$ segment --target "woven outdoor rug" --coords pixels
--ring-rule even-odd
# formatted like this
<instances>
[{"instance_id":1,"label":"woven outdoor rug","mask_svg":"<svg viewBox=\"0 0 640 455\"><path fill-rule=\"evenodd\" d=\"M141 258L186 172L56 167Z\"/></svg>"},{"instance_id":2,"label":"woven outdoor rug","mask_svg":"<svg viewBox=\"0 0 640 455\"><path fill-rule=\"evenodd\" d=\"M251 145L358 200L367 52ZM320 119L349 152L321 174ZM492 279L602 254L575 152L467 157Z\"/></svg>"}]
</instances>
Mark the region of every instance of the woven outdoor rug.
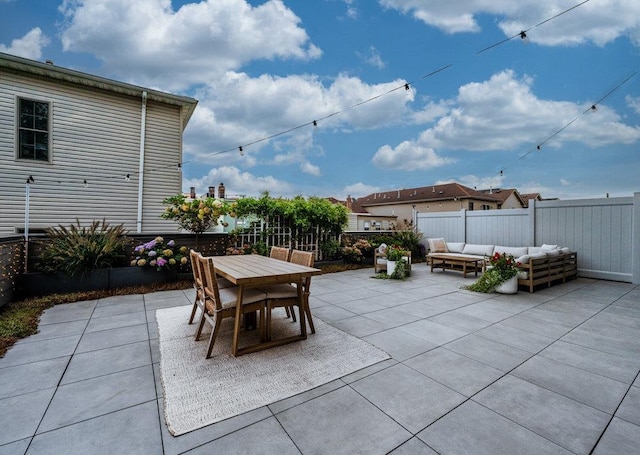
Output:
<instances>
[{"instance_id":1,"label":"woven outdoor rug","mask_svg":"<svg viewBox=\"0 0 640 455\"><path fill-rule=\"evenodd\" d=\"M159 330L160 368L164 394L165 419L170 433L177 436L306 391L389 358L387 353L368 343L314 318L316 334L309 334L308 339L234 358L231 354L233 318L224 320L210 359L205 359L210 329L208 324L199 342L195 342L194 335L197 324L187 325L191 305L157 310L156 314ZM274 339L299 331L299 323L286 318L274 312L273 327ZM241 333L241 346L255 343L256 331Z\"/></svg>"}]
</instances>

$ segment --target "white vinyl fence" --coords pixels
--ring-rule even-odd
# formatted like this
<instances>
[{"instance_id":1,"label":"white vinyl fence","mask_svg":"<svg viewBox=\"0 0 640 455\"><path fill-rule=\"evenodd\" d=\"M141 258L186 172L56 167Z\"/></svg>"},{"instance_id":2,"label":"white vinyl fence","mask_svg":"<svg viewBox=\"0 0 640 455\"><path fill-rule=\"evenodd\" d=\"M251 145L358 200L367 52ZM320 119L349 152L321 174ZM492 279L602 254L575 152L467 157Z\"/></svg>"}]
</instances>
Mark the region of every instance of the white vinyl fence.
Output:
<instances>
[{"instance_id":1,"label":"white vinyl fence","mask_svg":"<svg viewBox=\"0 0 640 455\"><path fill-rule=\"evenodd\" d=\"M529 201L529 208L521 209L427 213L417 213L417 227L424 235L424 239L442 237L451 242L513 246L539 246L543 244L555 244L568 247L578 253L578 276L629 282L640 285L640 193L635 193L633 197L556 201Z\"/></svg>"}]
</instances>

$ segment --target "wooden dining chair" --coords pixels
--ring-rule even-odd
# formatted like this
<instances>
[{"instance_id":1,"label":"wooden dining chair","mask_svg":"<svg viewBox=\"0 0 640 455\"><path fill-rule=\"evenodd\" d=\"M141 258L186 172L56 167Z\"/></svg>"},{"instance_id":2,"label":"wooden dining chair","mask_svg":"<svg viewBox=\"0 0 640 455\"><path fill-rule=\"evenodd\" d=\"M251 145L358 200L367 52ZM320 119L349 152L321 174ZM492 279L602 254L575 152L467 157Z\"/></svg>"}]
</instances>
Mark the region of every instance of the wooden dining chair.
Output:
<instances>
[{"instance_id":1,"label":"wooden dining chair","mask_svg":"<svg viewBox=\"0 0 640 455\"><path fill-rule=\"evenodd\" d=\"M206 358L210 358L215 341L219 332L222 320L229 317L235 317L236 313L238 293L240 288L236 285L224 288L219 287L213 258L200 256L199 261L201 276L203 282L204 310L195 337L196 341L199 340L205 322L209 323L212 327ZM266 336L265 323L265 293L258 290L249 288L243 290L242 297L243 297L241 311L242 315L259 311L260 315L259 323L260 335L263 340Z\"/></svg>"},{"instance_id":2,"label":"wooden dining chair","mask_svg":"<svg viewBox=\"0 0 640 455\"><path fill-rule=\"evenodd\" d=\"M289 248L272 246L270 252L270 257L273 258L285 261L288 261L289 257L289 252L290 252Z\"/></svg>"},{"instance_id":3,"label":"wooden dining chair","mask_svg":"<svg viewBox=\"0 0 640 455\"><path fill-rule=\"evenodd\" d=\"M200 254L195 251L192 248L189 253L190 257L190 262L192 270L194 281L193 286L196 292L195 298L193 304L193 306L188 323L192 324L198 308L204 311L204 294L203 283L202 279L200 275L200 267L199 263L198 258Z\"/></svg>"},{"instance_id":4,"label":"wooden dining chair","mask_svg":"<svg viewBox=\"0 0 640 455\"><path fill-rule=\"evenodd\" d=\"M270 257L276 259L284 261L289 261L289 256L290 252L289 248L280 247L272 246L270 252ZM294 322L296 322L296 317L292 306L284 306L287 317L292 317Z\"/></svg>"},{"instance_id":5,"label":"wooden dining chair","mask_svg":"<svg viewBox=\"0 0 640 455\"><path fill-rule=\"evenodd\" d=\"M204 297L203 282L201 274L201 269L198 260L202 257L201 253L195 251L192 248L189 253L194 282L193 286L196 293L193 304L193 306L188 323L192 324L199 307L204 312ZM224 288L233 286L233 283L223 278L218 277L218 288Z\"/></svg>"},{"instance_id":6,"label":"wooden dining chair","mask_svg":"<svg viewBox=\"0 0 640 455\"><path fill-rule=\"evenodd\" d=\"M269 341L271 338L271 325L272 309L279 307L290 308L293 314L293 307L296 306L300 308L300 303L298 299L298 293L296 284L277 284L258 288L266 294L266 336ZM309 298L311 277L307 277L300 284L303 288L303 304L306 318L309 323L311 333L315 333L315 329L309 306ZM289 262L311 267L314 265L314 257L312 252L307 252L296 250L292 250Z\"/></svg>"}]
</instances>

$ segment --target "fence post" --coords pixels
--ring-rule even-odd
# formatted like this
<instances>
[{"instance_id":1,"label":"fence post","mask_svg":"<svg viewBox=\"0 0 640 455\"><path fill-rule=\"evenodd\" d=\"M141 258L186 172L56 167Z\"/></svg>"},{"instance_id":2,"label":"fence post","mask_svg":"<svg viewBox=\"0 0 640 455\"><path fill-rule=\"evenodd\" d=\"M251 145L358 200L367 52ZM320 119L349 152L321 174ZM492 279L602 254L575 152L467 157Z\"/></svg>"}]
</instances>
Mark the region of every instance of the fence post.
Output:
<instances>
[{"instance_id":1,"label":"fence post","mask_svg":"<svg viewBox=\"0 0 640 455\"><path fill-rule=\"evenodd\" d=\"M632 239L632 284L640 284L640 192L635 192L633 199L632 219L633 224Z\"/></svg>"},{"instance_id":2,"label":"fence post","mask_svg":"<svg viewBox=\"0 0 640 455\"><path fill-rule=\"evenodd\" d=\"M535 231L536 229L536 219L535 215L536 211L536 199L530 199L528 205L528 215L529 233L528 244L532 246L536 245Z\"/></svg>"},{"instance_id":3,"label":"fence post","mask_svg":"<svg viewBox=\"0 0 640 455\"><path fill-rule=\"evenodd\" d=\"M463 208L460 211L460 218L462 234L462 242L465 243L467 242L467 210Z\"/></svg>"}]
</instances>

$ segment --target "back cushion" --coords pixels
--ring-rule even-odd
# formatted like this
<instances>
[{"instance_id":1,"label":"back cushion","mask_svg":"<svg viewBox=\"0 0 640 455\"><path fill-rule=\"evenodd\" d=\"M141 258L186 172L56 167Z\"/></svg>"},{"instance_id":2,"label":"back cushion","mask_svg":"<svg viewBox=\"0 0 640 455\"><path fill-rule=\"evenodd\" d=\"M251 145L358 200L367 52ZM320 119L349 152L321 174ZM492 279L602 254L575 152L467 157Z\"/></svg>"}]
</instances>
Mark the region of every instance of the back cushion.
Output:
<instances>
[{"instance_id":1,"label":"back cushion","mask_svg":"<svg viewBox=\"0 0 640 455\"><path fill-rule=\"evenodd\" d=\"M447 247L449 252L454 253L462 253L463 249L464 249L465 243L451 242L447 242Z\"/></svg>"},{"instance_id":2,"label":"back cushion","mask_svg":"<svg viewBox=\"0 0 640 455\"><path fill-rule=\"evenodd\" d=\"M435 238L431 239L428 239L429 248L431 253L446 253L450 251L447 248L447 244L444 239L445 238Z\"/></svg>"},{"instance_id":3,"label":"back cushion","mask_svg":"<svg viewBox=\"0 0 640 455\"><path fill-rule=\"evenodd\" d=\"M493 253L494 245L466 244L463 249L462 253L466 254L482 256L491 256Z\"/></svg>"},{"instance_id":4,"label":"back cushion","mask_svg":"<svg viewBox=\"0 0 640 455\"><path fill-rule=\"evenodd\" d=\"M493 253L495 254L496 252L501 254L506 253L507 255L511 255L515 258L528 254L528 247L513 247L499 246L495 246Z\"/></svg>"}]
</instances>

